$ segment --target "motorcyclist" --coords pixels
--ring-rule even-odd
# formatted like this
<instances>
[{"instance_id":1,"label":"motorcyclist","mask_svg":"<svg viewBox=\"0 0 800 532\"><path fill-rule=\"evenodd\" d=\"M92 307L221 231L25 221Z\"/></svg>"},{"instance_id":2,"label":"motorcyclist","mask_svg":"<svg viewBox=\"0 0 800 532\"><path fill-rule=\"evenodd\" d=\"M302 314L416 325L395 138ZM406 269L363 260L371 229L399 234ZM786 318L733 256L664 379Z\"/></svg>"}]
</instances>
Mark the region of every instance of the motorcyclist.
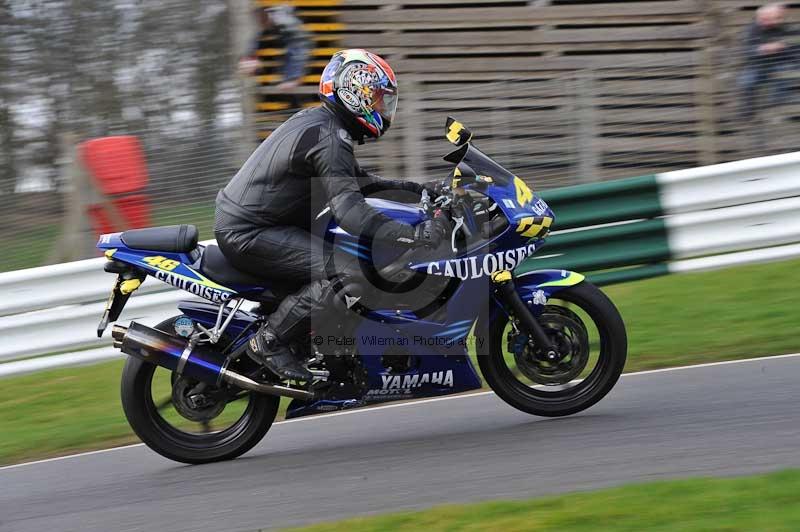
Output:
<instances>
[{"instance_id":1,"label":"motorcyclist","mask_svg":"<svg viewBox=\"0 0 800 532\"><path fill-rule=\"evenodd\" d=\"M218 194L215 227L217 242L228 260L237 268L260 277L303 284L301 289L283 300L249 343L250 354L282 379L309 380L312 375L289 347L290 340L308 332L312 316L330 304L338 287L332 282L329 270L332 265L339 276L356 277L361 273L356 259L342 259L324 246L321 237L310 233L311 221L327 206L339 226L351 234L404 247L424 246L437 247L447 233L446 223L439 219L429 220L415 227L389 218L366 203L361 190L400 190L422 193L422 185L407 181L384 180L362 170L354 156L354 141L362 144L365 138L379 138L389 129L396 111L398 92L396 76L386 61L369 51L353 49L335 53L321 76L319 94L323 105L294 114L260 145L226 187Z\"/></svg>"}]
</instances>

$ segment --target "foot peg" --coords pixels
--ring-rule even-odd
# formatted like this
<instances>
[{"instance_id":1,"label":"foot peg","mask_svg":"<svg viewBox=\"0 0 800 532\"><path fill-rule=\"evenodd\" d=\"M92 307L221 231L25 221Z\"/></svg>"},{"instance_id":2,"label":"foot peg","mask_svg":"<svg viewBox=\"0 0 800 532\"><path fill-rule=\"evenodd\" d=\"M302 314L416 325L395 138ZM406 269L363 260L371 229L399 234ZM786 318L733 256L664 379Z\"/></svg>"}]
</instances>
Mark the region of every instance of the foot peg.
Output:
<instances>
[{"instance_id":1,"label":"foot peg","mask_svg":"<svg viewBox=\"0 0 800 532\"><path fill-rule=\"evenodd\" d=\"M310 374L311 373L315 380L327 381L330 375L330 371L326 370L317 370L309 369Z\"/></svg>"}]
</instances>

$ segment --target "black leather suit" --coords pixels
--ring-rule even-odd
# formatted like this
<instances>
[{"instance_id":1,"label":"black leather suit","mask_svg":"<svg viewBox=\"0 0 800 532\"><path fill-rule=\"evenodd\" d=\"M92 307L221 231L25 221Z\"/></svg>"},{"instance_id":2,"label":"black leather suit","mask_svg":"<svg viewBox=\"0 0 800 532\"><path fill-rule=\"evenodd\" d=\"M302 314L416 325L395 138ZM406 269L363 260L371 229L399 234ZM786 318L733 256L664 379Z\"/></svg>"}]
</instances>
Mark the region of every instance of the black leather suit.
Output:
<instances>
[{"instance_id":1,"label":"black leather suit","mask_svg":"<svg viewBox=\"0 0 800 532\"><path fill-rule=\"evenodd\" d=\"M383 180L364 172L357 163L353 152L354 136L360 141L356 124L334 108L323 105L296 114L271 134L256 150L217 198L215 233L218 244L228 260L239 269L259 277L304 286L297 292L286 298L269 318L270 326L282 341L307 330L313 314L330 303L335 288L329 279L332 267L343 277L358 277L361 272L356 259L349 255L341 256L325 250L321 237L310 233L311 223L327 205L339 225L350 234L391 241L402 246L411 246L414 241L414 227L392 220L367 204L361 191L402 190L421 194L422 186L414 182Z\"/></svg>"}]
</instances>

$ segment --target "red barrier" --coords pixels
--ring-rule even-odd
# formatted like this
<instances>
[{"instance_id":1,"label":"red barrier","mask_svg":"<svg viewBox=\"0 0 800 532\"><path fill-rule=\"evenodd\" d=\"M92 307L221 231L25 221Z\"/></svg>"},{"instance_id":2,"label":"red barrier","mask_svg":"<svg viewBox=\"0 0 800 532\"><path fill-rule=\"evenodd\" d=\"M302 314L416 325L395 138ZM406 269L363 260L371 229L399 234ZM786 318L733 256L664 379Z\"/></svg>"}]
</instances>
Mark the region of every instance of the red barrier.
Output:
<instances>
[{"instance_id":1,"label":"red barrier","mask_svg":"<svg viewBox=\"0 0 800 532\"><path fill-rule=\"evenodd\" d=\"M115 225L111 216L109 215L108 210L104 205L88 205L88 213L92 223L92 227L97 235L119 231L126 229L136 228L151 227L151 223L149 209L149 196L142 194L113 199L111 203L120 215L124 227L119 227Z\"/></svg>"},{"instance_id":2,"label":"red barrier","mask_svg":"<svg viewBox=\"0 0 800 532\"><path fill-rule=\"evenodd\" d=\"M145 188L148 180L146 164L143 151L138 138L131 136L117 136L90 140L80 144L80 153L85 166L93 177L101 192L105 195L115 195L141 191Z\"/></svg>"},{"instance_id":3,"label":"red barrier","mask_svg":"<svg viewBox=\"0 0 800 532\"><path fill-rule=\"evenodd\" d=\"M127 229L151 226L149 197L143 193L148 182L148 175L144 153L138 138L131 136L116 136L89 140L79 145L79 154L82 164L89 174L98 192L105 200L88 206L87 210L96 234L120 231Z\"/></svg>"}]
</instances>

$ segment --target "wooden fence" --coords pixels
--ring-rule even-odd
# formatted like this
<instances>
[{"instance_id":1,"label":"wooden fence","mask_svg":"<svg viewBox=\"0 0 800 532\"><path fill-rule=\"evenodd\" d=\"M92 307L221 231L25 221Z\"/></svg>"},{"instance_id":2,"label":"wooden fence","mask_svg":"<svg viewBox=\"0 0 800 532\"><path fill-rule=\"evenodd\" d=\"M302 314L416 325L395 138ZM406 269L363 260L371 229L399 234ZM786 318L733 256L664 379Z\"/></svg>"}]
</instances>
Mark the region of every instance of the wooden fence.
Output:
<instances>
[{"instance_id":1,"label":"wooden fence","mask_svg":"<svg viewBox=\"0 0 800 532\"><path fill-rule=\"evenodd\" d=\"M441 140L445 115L454 114L476 131L480 146L519 173L545 185L592 181L705 165L759 154L792 149L788 123L773 135L769 147L753 142L764 129L762 124L737 120L736 75L744 26L752 21L758 2L738 0L657 0L607 3L581 0L408 0L381 3L374 0L260 0L259 5L293 4L313 35L316 46L304 87L297 91L313 105L319 75L332 51L355 46L374 50L390 60L401 80L401 106L397 125L383 142L363 147L362 158L388 175L439 175L446 143ZM262 111L276 111L291 107L269 84L276 80L264 76L260 94ZM281 50L266 48L260 51L271 67L279 65ZM266 136L279 117L271 113L261 116L262 136ZM800 108L789 107L781 112L800 115ZM800 20L800 13L790 12L790 20Z\"/></svg>"}]
</instances>

